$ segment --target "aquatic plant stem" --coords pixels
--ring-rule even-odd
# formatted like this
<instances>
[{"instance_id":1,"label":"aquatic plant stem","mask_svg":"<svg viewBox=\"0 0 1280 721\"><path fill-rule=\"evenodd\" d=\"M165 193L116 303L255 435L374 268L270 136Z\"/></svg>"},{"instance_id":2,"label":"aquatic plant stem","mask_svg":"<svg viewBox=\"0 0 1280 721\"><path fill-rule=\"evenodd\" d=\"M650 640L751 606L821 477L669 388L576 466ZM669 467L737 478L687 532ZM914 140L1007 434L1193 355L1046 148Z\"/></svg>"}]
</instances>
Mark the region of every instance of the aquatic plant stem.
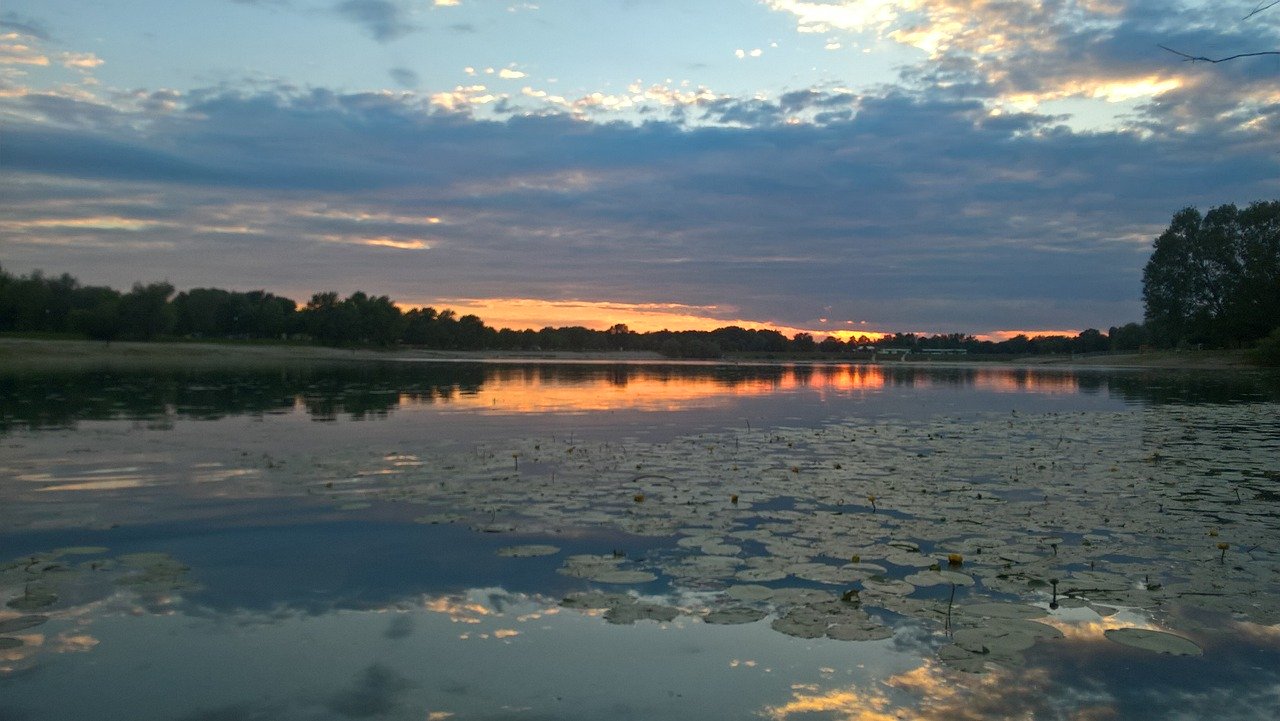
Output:
<instances>
[{"instance_id":1,"label":"aquatic plant stem","mask_svg":"<svg viewBox=\"0 0 1280 721\"><path fill-rule=\"evenodd\" d=\"M946 632L950 633L951 627L951 618L956 588L956 584L951 582L951 589L947 609L945 627Z\"/></svg>"}]
</instances>

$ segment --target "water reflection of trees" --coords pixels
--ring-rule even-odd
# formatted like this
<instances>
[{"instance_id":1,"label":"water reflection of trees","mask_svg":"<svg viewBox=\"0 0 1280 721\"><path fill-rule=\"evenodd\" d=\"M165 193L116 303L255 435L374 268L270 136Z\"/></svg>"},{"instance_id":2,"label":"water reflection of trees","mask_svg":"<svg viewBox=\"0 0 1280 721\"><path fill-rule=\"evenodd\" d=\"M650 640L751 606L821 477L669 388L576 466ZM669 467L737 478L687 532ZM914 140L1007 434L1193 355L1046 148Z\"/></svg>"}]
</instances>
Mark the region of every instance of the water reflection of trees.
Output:
<instances>
[{"instance_id":1,"label":"water reflection of trees","mask_svg":"<svg viewBox=\"0 0 1280 721\"><path fill-rule=\"evenodd\" d=\"M767 392L781 388L827 388L841 390L930 387L1006 392L1109 394L1127 401L1158 404L1280 400L1280 378L1273 374L1146 371L1111 372L1022 369L977 366L945 367L846 365L652 364L380 363L356 366L305 365L253 370L39 371L0 372L0 429L68 427L81 420L150 420L170 416L212 420L228 416L291 413L301 408L315 420L382 418L402 405L449 403L492 387L560 388L579 389L585 394L604 388L626 388L629 384L669 385L674 395L683 385L698 384L731 392Z\"/></svg>"}]
</instances>

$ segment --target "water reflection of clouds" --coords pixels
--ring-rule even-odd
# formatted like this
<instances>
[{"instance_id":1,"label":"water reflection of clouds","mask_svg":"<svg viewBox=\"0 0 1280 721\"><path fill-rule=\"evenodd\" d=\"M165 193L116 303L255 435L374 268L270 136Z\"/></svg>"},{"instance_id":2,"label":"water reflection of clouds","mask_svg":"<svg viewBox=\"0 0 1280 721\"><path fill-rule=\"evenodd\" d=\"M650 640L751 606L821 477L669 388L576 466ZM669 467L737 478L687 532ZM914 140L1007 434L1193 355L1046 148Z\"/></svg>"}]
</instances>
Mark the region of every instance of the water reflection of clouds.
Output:
<instances>
[{"instance_id":1,"label":"water reflection of clouds","mask_svg":"<svg viewBox=\"0 0 1280 721\"><path fill-rule=\"evenodd\" d=\"M907 624L893 641L862 643L796 640L770 630L768 620L740 626L711 626L684 615L671 625L645 621L629 626L611 626L593 614L561 609L557 597L488 587L407 597L379 607L315 614L278 609L274 614L226 612L199 617L189 602L171 606L178 616L133 615L137 602L122 595L75 610L81 622L39 638L45 649L75 655L91 649L104 684L128 683L131 647L144 646L167 666L156 680L192 679L195 664L216 663L255 678L222 684L212 695L198 694L165 703L209 703L207 708L176 707L169 717L185 719L269 719L408 717L414 718L499 717L517 707L529 718L542 714L570 720L613 717L730 719L756 716L779 721L820 718L854 721L974 721L993 718L1043 718L1095 721L1134 717L1190 719L1222 705L1220 718L1250 719L1276 701L1274 679L1247 683L1223 679L1150 701L1150 712L1133 716L1117 688L1090 674L1063 673L1063 655L1087 666L1130 651L1091 635L1054 645L1049 656L1031 655L1028 667L966 675L921 656L919 647L938 640L921 625ZM326 658L279 665L273 659L315 645L346 650ZM645 597L697 606L696 593L674 598ZM34 676L21 699L39 695L42 681ZM1268 637L1276 627L1259 627L1258 633Z\"/></svg>"},{"instance_id":2,"label":"water reflection of clouds","mask_svg":"<svg viewBox=\"0 0 1280 721\"><path fill-rule=\"evenodd\" d=\"M792 698L785 703L763 708L761 715L779 721L822 714L827 718L854 721L978 721L999 718L1052 718L1085 721L1119 718L1107 695L1076 689L1048 693L1053 678L1046 669L994 670L980 676L950 670L928 659L914 669L892 675L873 684L830 688L814 684L793 684Z\"/></svg>"},{"instance_id":3,"label":"water reflection of clouds","mask_svg":"<svg viewBox=\"0 0 1280 721\"><path fill-rule=\"evenodd\" d=\"M1107 630L1126 628L1171 632L1170 629L1162 627L1151 620L1150 614L1139 609L1122 609L1111 615L1105 617L1086 607L1063 609L1036 621L1059 629L1066 639L1081 641L1103 641Z\"/></svg>"},{"instance_id":4,"label":"water reflection of clouds","mask_svg":"<svg viewBox=\"0 0 1280 721\"><path fill-rule=\"evenodd\" d=\"M106 616L138 616L146 614L173 614L178 599L170 598L159 605L144 602L135 594L120 589L107 596L71 605L61 604L48 609L41 609L40 615L49 619L39 626L23 633L6 633L5 636L21 640L24 644L15 648L0 650L0 678L35 667L46 654L91 653L102 641L90 632L95 622ZM18 618L21 614L0 610L0 621ZM0 589L0 595L7 596L11 594L11 590Z\"/></svg>"}]
</instances>

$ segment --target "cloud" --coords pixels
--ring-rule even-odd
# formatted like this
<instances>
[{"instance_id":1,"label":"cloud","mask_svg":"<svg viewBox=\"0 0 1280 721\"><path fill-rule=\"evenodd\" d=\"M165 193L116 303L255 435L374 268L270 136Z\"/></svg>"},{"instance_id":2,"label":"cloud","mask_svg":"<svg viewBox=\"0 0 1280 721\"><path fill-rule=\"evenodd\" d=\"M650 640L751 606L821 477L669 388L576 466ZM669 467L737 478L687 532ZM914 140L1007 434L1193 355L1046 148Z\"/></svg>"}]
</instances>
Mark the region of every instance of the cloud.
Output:
<instances>
[{"instance_id":1,"label":"cloud","mask_svg":"<svg viewBox=\"0 0 1280 721\"><path fill-rule=\"evenodd\" d=\"M411 682L394 670L380 663L373 663L364 669L353 681L350 687L332 695L325 703L327 709L348 718L366 718L386 715L396 710L404 693L413 686Z\"/></svg>"},{"instance_id":2,"label":"cloud","mask_svg":"<svg viewBox=\"0 0 1280 721\"><path fill-rule=\"evenodd\" d=\"M34 42L36 38L16 32L0 33L0 67L7 66L48 66L50 62L48 56L38 49Z\"/></svg>"},{"instance_id":3,"label":"cloud","mask_svg":"<svg viewBox=\"0 0 1280 721\"><path fill-rule=\"evenodd\" d=\"M84 72L94 69L104 64L103 60L92 53L83 53L65 52L60 55L61 62L64 67Z\"/></svg>"},{"instance_id":4,"label":"cloud","mask_svg":"<svg viewBox=\"0 0 1280 721\"><path fill-rule=\"evenodd\" d=\"M0 13L0 36L10 31L44 41L52 40L51 34L43 22L11 12Z\"/></svg>"},{"instance_id":5,"label":"cloud","mask_svg":"<svg viewBox=\"0 0 1280 721\"><path fill-rule=\"evenodd\" d=\"M704 90L636 85L619 94L556 99L530 87L513 99L476 84L428 98L409 92L349 93L281 88L243 95L220 90L122 96L111 104L40 94L11 99L5 149L6 267L72 271L89 282L128 285L142 266L183 287L218 285L225 278L303 298L319 289L366 290L429 303L433 298L522 298L545 301L670 303L722 309L726 319L811 328L821 317L867 319L873 328L982 332L1004 328L1077 328L1118 324L1140 317L1140 273L1152 240L1181 206L1253 201L1280 193L1280 107L1260 105L1251 128L1220 116L1242 92L1262 92L1264 83L1245 72L1211 89L1190 85L1168 92L1129 129L1075 132L1054 115L993 110L981 99L897 86L863 94L838 86L799 88L765 100L730 99ZM605 112L610 103L651 109L647 123L593 122L586 113ZM479 110L526 100L560 111L478 117ZM84 220L118 218L111 229Z\"/></svg>"},{"instance_id":6,"label":"cloud","mask_svg":"<svg viewBox=\"0 0 1280 721\"><path fill-rule=\"evenodd\" d=\"M383 634L384 638L395 640L399 640L412 635L415 625L413 616L406 614L398 614L392 618Z\"/></svg>"},{"instance_id":7,"label":"cloud","mask_svg":"<svg viewBox=\"0 0 1280 721\"><path fill-rule=\"evenodd\" d=\"M991 0L831 0L823 3L803 0L765 0L769 8L794 16L799 32L831 34L834 40L843 34L894 42L921 52L920 60L904 68L904 78L923 86L960 88L995 105L1033 109L1044 103L1069 99L1097 99L1112 102L1159 97L1192 82L1205 70L1181 63L1158 46L1216 49L1273 46L1278 40L1275 26L1262 23L1240 25L1216 7L1210 12L1199 6L1155 5L1144 0L1065 0L1026 2L995 2Z\"/></svg>"},{"instance_id":8,"label":"cloud","mask_svg":"<svg viewBox=\"0 0 1280 721\"><path fill-rule=\"evenodd\" d=\"M388 73L394 82L401 87L406 88L416 88L420 83L420 77L416 72L410 69L402 67L396 67L390 69Z\"/></svg>"},{"instance_id":9,"label":"cloud","mask_svg":"<svg viewBox=\"0 0 1280 721\"><path fill-rule=\"evenodd\" d=\"M391 0L344 0L333 8L340 15L364 28L377 42L384 43L393 41L418 30L418 26L409 20L409 13L404 6Z\"/></svg>"}]
</instances>

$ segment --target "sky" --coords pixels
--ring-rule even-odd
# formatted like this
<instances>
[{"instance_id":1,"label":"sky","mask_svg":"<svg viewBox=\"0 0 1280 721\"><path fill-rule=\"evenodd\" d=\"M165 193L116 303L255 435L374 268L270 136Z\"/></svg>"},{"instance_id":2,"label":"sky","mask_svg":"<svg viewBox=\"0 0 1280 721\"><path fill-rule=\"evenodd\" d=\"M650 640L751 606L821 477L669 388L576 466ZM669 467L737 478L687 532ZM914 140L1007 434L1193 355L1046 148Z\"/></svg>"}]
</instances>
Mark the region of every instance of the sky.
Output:
<instances>
[{"instance_id":1,"label":"sky","mask_svg":"<svg viewBox=\"0 0 1280 721\"><path fill-rule=\"evenodd\" d=\"M315 292L362 290L401 302L475 313L495 327L628 324L633 330L713 328L731 324L823 335L883 331L1000 335L1108 327L1142 319L1141 272L1155 239L1179 209L1280 198L1280 55L1191 63L1159 46L1210 57L1280 49L1280 7L1250 16L1259 0L592 0L7 0L0 9L0 266L10 273L71 273L83 283L118 287L161 280L189 288L265 289L304 302Z\"/></svg>"}]
</instances>

